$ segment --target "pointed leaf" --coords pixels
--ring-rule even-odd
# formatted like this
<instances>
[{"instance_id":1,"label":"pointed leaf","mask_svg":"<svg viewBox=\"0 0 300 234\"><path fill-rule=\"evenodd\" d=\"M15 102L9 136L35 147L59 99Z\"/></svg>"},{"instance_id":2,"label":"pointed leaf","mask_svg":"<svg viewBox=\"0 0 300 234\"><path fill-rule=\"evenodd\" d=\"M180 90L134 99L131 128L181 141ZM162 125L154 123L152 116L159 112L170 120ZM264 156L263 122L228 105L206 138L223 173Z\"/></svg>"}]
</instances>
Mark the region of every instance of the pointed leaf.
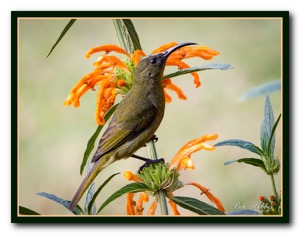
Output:
<instances>
[{"instance_id":1,"label":"pointed leaf","mask_svg":"<svg viewBox=\"0 0 300 234\"><path fill-rule=\"evenodd\" d=\"M88 205L87 213L90 214L92 214L92 207L94 210L94 204L95 200L101 191L108 183L113 177L121 173L116 173L112 175L97 189L97 190L94 194Z\"/></svg>"},{"instance_id":2,"label":"pointed leaf","mask_svg":"<svg viewBox=\"0 0 300 234\"><path fill-rule=\"evenodd\" d=\"M229 165L233 163L237 162L237 160L230 160L232 161L228 161L224 163L225 166Z\"/></svg>"},{"instance_id":3,"label":"pointed leaf","mask_svg":"<svg viewBox=\"0 0 300 234\"><path fill-rule=\"evenodd\" d=\"M91 215L89 214L94 215L96 214L96 207L92 201L93 197L95 193L95 183L92 183L89 187L87 192L84 210L85 210L85 213ZM91 203L91 207L90 205Z\"/></svg>"},{"instance_id":4,"label":"pointed leaf","mask_svg":"<svg viewBox=\"0 0 300 234\"><path fill-rule=\"evenodd\" d=\"M187 209L200 215L224 215L224 213L214 207L194 198L188 197L182 197L176 196L176 197L169 195L167 195L168 198L183 208Z\"/></svg>"},{"instance_id":5,"label":"pointed leaf","mask_svg":"<svg viewBox=\"0 0 300 234\"><path fill-rule=\"evenodd\" d=\"M99 125L96 130L95 132L89 140L87 144L87 147L84 153L84 156L81 164L80 171L81 176L87 161L90 154L94 148L94 145L97 138L101 131L104 126L105 125ZM118 105L119 104L116 104L107 112L104 118L105 120L106 123L108 120L114 112Z\"/></svg>"},{"instance_id":6,"label":"pointed leaf","mask_svg":"<svg viewBox=\"0 0 300 234\"><path fill-rule=\"evenodd\" d=\"M138 50L142 50L142 49L139 39L138 35L132 22L130 19L122 19L122 21L127 31L134 49L133 51Z\"/></svg>"},{"instance_id":7,"label":"pointed leaf","mask_svg":"<svg viewBox=\"0 0 300 234\"><path fill-rule=\"evenodd\" d=\"M261 159L251 158L244 158L240 159L226 162L224 164L225 166L231 164L235 162L244 163L254 166L259 167L264 171L267 173L267 171L264 163Z\"/></svg>"},{"instance_id":8,"label":"pointed leaf","mask_svg":"<svg viewBox=\"0 0 300 234\"><path fill-rule=\"evenodd\" d=\"M218 147L219 146L234 146L242 148L248 150L261 156L263 155L263 153L260 148L255 145L254 144L250 142L237 139L228 139L230 140L225 140L214 145L214 146Z\"/></svg>"},{"instance_id":9,"label":"pointed leaf","mask_svg":"<svg viewBox=\"0 0 300 234\"><path fill-rule=\"evenodd\" d=\"M275 142L272 149L273 139L274 138L275 140L275 135L274 137L275 131L276 129L278 124L281 117L281 114L280 114L275 123L272 129L271 134L268 145L268 155L271 155L269 156L274 157L274 153L273 155L271 154L272 150L274 152L275 144Z\"/></svg>"},{"instance_id":10,"label":"pointed leaf","mask_svg":"<svg viewBox=\"0 0 300 234\"><path fill-rule=\"evenodd\" d=\"M279 91L281 88L281 84L280 80L275 80L277 81L274 81L267 83L261 85L251 89L245 93L240 97L240 101L246 101L253 98L271 93L277 91Z\"/></svg>"},{"instance_id":11,"label":"pointed leaf","mask_svg":"<svg viewBox=\"0 0 300 234\"><path fill-rule=\"evenodd\" d=\"M264 112L264 118L261 125L260 137L261 139L261 146L264 153L267 153L268 151L268 146L271 135L272 129L274 125L274 117L271 103L270 102L270 101L268 94L265 101ZM271 141L270 150L270 154L273 158L274 152L275 142L275 138L272 138Z\"/></svg>"},{"instance_id":12,"label":"pointed leaf","mask_svg":"<svg viewBox=\"0 0 300 234\"><path fill-rule=\"evenodd\" d=\"M43 197L45 197L62 205L68 209L70 202L71 201L67 201L56 196L55 195L43 192L38 193L36 194ZM71 212L76 215L80 215L85 213L83 211L79 205L77 205Z\"/></svg>"},{"instance_id":13,"label":"pointed leaf","mask_svg":"<svg viewBox=\"0 0 300 234\"><path fill-rule=\"evenodd\" d=\"M19 214L24 215L40 215L40 214L28 208L21 206L19 206Z\"/></svg>"},{"instance_id":14,"label":"pointed leaf","mask_svg":"<svg viewBox=\"0 0 300 234\"><path fill-rule=\"evenodd\" d=\"M95 205L92 205L88 212L88 207L91 202L92 199L95 193L95 184L93 181L88 188L86 197L85 204L84 208L85 214L96 214L96 209ZM87 170L86 174L88 175L92 168L91 163L92 162L88 161L87 166Z\"/></svg>"},{"instance_id":15,"label":"pointed leaf","mask_svg":"<svg viewBox=\"0 0 300 234\"><path fill-rule=\"evenodd\" d=\"M233 67L232 66L228 64L214 63L215 64L210 64L198 67L194 67L183 69L180 70L170 74L164 75L162 79L172 78L178 76L191 73L193 72L197 72L201 71L214 69L225 70L233 69Z\"/></svg>"},{"instance_id":16,"label":"pointed leaf","mask_svg":"<svg viewBox=\"0 0 300 234\"><path fill-rule=\"evenodd\" d=\"M46 57L48 57L52 52L61 40L72 26L75 23L76 19L71 19L65 27L61 33L59 37L55 43L52 47L50 51Z\"/></svg>"},{"instance_id":17,"label":"pointed leaf","mask_svg":"<svg viewBox=\"0 0 300 234\"><path fill-rule=\"evenodd\" d=\"M236 211L227 212L226 215L261 215L261 213L257 211L253 210L234 210Z\"/></svg>"},{"instance_id":18,"label":"pointed leaf","mask_svg":"<svg viewBox=\"0 0 300 234\"><path fill-rule=\"evenodd\" d=\"M142 50L139 39L138 35L131 20L129 19L114 19L113 21L118 38L121 45L128 53L132 54L136 51L134 50Z\"/></svg>"},{"instance_id":19,"label":"pointed leaf","mask_svg":"<svg viewBox=\"0 0 300 234\"><path fill-rule=\"evenodd\" d=\"M136 183L132 183L128 184L117 191L113 194L102 204L97 213L97 214L105 207L111 202L114 200L127 193L133 193L147 191L151 191L151 190L148 186L143 183L138 182Z\"/></svg>"}]
</instances>

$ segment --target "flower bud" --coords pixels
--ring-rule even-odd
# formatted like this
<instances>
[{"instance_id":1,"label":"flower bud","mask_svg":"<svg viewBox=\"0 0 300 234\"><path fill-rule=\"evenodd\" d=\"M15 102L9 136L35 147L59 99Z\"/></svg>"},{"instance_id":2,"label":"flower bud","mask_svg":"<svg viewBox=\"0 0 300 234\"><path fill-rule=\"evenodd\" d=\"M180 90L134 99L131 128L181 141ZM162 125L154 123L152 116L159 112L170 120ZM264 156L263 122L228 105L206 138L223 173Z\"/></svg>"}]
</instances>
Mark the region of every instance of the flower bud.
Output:
<instances>
[{"instance_id":1,"label":"flower bud","mask_svg":"<svg viewBox=\"0 0 300 234\"><path fill-rule=\"evenodd\" d=\"M182 182L178 179L179 175L175 168L174 168L170 170L168 168L169 164L154 163L156 164L151 164L147 167L143 168L143 170L138 174L137 174L143 183L147 185L154 193L160 190L166 190L167 192L171 192L183 186Z\"/></svg>"}]
</instances>

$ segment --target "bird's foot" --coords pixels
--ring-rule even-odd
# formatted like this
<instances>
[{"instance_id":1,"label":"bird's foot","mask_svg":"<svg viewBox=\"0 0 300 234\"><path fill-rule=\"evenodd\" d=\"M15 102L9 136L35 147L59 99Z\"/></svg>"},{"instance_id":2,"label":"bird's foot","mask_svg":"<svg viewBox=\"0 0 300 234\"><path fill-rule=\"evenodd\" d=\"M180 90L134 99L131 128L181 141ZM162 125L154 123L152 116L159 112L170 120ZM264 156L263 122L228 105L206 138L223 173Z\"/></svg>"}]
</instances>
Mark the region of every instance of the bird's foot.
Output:
<instances>
[{"instance_id":1,"label":"bird's foot","mask_svg":"<svg viewBox=\"0 0 300 234\"><path fill-rule=\"evenodd\" d=\"M165 162L164 158L156 159L153 160L153 159L146 158L133 154L131 157L144 161L146 162L139 168L138 173L142 171L143 169L144 168L150 165L150 164L159 163L163 163Z\"/></svg>"},{"instance_id":2,"label":"bird's foot","mask_svg":"<svg viewBox=\"0 0 300 234\"><path fill-rule=\"evenodd\" d=\"M161 159L154 159L156 160L150 159L146 160L146 162L139 168L138 173L140 173L144 168L149 166L151 164L160 163L164 164L162 163L166 163L165 162L164 158L159 158Z\"/></svg>"},{"instance_id":3,"label":"bird's foot","mask_svg":"<svg viewBox=\"0 0 300 234\"><path fill-rule=\"evenodd\" d=\"M155 144L158 140L158 138L155 134L149 139L152 140L154 141Z\"/></svg>"}]
</instances>

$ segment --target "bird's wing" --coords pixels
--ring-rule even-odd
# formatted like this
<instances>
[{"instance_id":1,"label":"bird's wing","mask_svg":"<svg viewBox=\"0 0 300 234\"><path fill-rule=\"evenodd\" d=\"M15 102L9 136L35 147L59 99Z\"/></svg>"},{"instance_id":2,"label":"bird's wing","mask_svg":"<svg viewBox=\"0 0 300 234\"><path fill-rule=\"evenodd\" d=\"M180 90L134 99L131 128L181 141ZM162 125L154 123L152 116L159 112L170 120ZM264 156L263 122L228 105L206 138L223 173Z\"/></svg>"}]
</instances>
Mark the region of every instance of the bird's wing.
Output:
<instances>
[{"instance_id":1,"label":"bird's wing","mask_svg":"<svg viewBox=\"0 0 300 234\"><path fill-rule=\"evenodd\" d=\"M98 148L95 154L92 159L92 163L98 160L105 154L125 143L134 139L149 126L152 122L157 112L155 105L150 105L144 108L139 108L139 110L134 112L131 111L126 108L121 115L121 116L126 116L126 118L121 118L115 117L120 115L114 115L108 127L100 140Z\"/></svg>"}]
</instances>

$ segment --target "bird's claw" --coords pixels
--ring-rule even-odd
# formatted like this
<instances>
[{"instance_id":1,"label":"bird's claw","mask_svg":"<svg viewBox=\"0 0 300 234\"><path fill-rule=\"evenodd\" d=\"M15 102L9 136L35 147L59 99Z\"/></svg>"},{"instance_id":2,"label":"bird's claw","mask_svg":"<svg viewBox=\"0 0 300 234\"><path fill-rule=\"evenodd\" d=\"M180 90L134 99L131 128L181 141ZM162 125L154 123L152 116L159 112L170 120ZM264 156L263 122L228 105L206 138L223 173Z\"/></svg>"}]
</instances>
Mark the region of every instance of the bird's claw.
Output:
<instances>
[{"instance_id":1,"label":"bird's claw","mask_svg":"<svg viewBox=\"0 0 300 234\"><path fill-rule=\"evenodd\" d=\"M164 158L159 158L161 159L156 159L154 160L150 159L145 162L147 163L145 163L139 168L138 173L140 173L144 168L149 166L151 164L160 163L164 164L162 163L166 163L165 162Z\"/></svg>"},{"instance_id":2,"label":"bird's claw","mask_svg":"<svg viewBox=\"0 0 300 234\"><path fill-rule=\"evenodd\" d=\"M158 137L154 134L151 138L150 140L153 140L155 144L158 140Z\"/></svg>"}]
</instances>

